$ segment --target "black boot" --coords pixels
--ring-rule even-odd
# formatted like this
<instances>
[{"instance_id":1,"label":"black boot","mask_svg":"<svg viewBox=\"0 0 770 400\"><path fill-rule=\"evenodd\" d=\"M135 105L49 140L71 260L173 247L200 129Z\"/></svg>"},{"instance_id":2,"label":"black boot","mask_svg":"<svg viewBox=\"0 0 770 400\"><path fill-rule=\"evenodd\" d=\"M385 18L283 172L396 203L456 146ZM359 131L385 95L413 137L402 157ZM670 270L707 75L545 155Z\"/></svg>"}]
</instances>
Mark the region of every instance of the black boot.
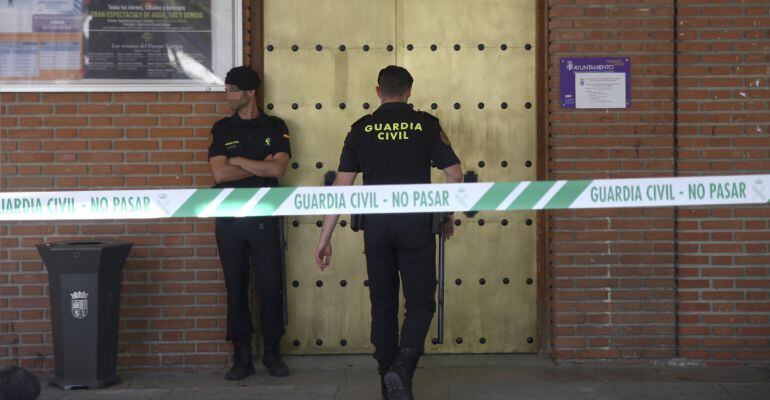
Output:
<instances>
[{"instance_id":1,"label":"black boot","mask_svg":"<svg viewBox=\"0 0 770 400\"><path fill-rule=\"evenodd\" d=\"M263 365L267 368L270 375L274 377L284 377L288 376L290 372L288 366L284 363L280 354L280 347L279 343L269 343L265 340L264 347L264 351L262 361Z\"/></svg>"},{"instance_id":2,"label":"black boot","mask_svg":"<svg viewBox=\"0 0 770 400\"><path fill-rule=\"evenodd\" d=\"M389 400L413 400L412 391L412 380L420 355L416 349L403 347L400 351L398 356L383 378Z\"/></svg>"},{"instance_id":3,"label":"black boot","mask_svg":"<svg viewBox=\"0 0 770 400\"><path fill-rule=\"evenodd\" d=\"M382 400L387 400L389 399L384 377L388 370L389 369L381 366L378 369L379 374L381 379L380 378L381 384L381 392Z\"/></svg>"},{"instance_id":4,"label":"black boot","mask_svg":"<svg viewBox=\"0 0 770 400\"><path fill-rule=\"evenodd\" d=\"M398 354L398 348L396 348L392 354L388 353L388 355L380 355L380 358L377 359L378 363L378 371L380 376L381 386L381 395L383 400L389 400L387 389L384 378L389 369L393 364Z\"/></svg>"},{"instance_id":5,"label":"black boot","mask_svg":"<svg viewBox=\"0 0 770 400\"><path fill-rule=\"evenodd\" d=\"M233 341L234 348L233 365L231 369L226 373L225 378L228 380L241 380L255 373L255 370L252 363L252 355L251 336L246 336Z\"/></svg>"}]
</instances>

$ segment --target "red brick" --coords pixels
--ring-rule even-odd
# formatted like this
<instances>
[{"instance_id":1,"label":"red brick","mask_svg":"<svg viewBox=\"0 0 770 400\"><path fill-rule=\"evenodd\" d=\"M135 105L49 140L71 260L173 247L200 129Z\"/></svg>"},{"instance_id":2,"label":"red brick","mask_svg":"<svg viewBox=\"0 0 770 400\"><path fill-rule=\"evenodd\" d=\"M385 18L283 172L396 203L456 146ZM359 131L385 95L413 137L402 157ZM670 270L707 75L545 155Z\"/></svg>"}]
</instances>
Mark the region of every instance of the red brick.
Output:
<instances>
[{"instance_id":1,"label":"red brick","mask_svg":"<svg viewBox=\"0 0 770 400\"><path fill-rule=\"evenodd\" d=\"M158 97L158 93L114 93L115 101L119 103L140 102L144 103L147 102L153 102L157 101Z\"/></svg>"},{"instance_id":2,"label":"red brick","mask_svg":"<svg viewBox=\"0 0 770 400\"><path fill-rule=\"evenodd\" d=\"M114 115L122 113L123 107L119 104L82 104L78 106L78 112L81 114L105 114Z\"/></svg>"},{"instance_id":3,"label":"red brick","mask_svg":"<svg viewBox=\"0 0 770 400\"><path fill-rule=\"evenodd\" d=\"M157 125L157 117L150 117L133 116L129 117L113 117L113 124L116 126L153 126Z\"/></svg>"},{"instance_id":4,"label":"red brick","mask_svg":"<svg viewBox=\"0 0 770 400\"><path fill-rule=\"evenodd\" d=\"M42 114L50 114L52 111L52 107L47 105L20 105L16 106L10 105L7 111L9 115L14 114L18 115L31 114L39 115Z\"/></svg>"},{"instance_id":5,"label":"red brick","mask_svg":"<svg viewBox=\"0 0 770 400\"><path fill-rule=\"evenodd\" d=\"M87 126L88 119L85 117L45 117L43 120L45 126L59 127L64 126L76 126L80 127Z\"/></svg>"},{"instance_id":6,"label":"red brick","mask_svg":"<svg viewBox=\"0 0 770 400\"><path fill-rule=\"evenodd\" d=\"M148 107L148 112L151 114L189 114L192 110L192 106L188 104L150 104Z\"/></svg>"},{"instance_id":7,"label":"red brick","mask_svg":"<svg viewBox=\"0 0 770 400\"><path fill-rule=\"evenodd\" d=\"M42 101L44 103L81 103L86 101L86 93L44 93Z\"/></svg>"}]
</instances>

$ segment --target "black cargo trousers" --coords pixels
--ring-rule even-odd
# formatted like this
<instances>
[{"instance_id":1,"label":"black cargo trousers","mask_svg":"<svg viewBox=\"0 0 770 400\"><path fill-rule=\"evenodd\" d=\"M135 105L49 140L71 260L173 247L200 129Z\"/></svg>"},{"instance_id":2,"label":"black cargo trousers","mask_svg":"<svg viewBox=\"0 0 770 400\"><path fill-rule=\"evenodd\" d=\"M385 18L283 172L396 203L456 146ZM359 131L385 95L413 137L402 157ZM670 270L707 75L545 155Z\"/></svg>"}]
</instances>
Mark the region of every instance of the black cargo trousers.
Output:
<instances>
[{"instance_id":1,"label":"black cargo trousers","mask_svg":"<svg viewBox=\"0 0 770 400\"><path fill-rule=\"evenodd\" d=\"M389 366L398 354L399 346L417 349L420 353L424 353L424 344L436 307L435 297L436 283L435 251L436 245L430 214L389 214L385 215L366 215L364 219L364 237L371 305L371 341L375 348L374 358L383 366ZM399 297L400 281L403 281L406 313L399 340L398 323Z\"/></svg>"},{"instance_id":2,"label":"black cargo trousers","mask_svg":"<svg viewBox=\"0 0 770 400\"><path fill-rule=\"evenodd\" d=\"M284 332L282 267L281 262L281 244L279 236L279 219L274 217L255 217L233 218L228 217L215 219L215 229L218 251L224 274L227 291L227 340L232 341L254 333L248 298L250 267L254 268L256 289L260 300L260 326L263 339L266 343L277 344Z\"/></svg>"}]
</instances>

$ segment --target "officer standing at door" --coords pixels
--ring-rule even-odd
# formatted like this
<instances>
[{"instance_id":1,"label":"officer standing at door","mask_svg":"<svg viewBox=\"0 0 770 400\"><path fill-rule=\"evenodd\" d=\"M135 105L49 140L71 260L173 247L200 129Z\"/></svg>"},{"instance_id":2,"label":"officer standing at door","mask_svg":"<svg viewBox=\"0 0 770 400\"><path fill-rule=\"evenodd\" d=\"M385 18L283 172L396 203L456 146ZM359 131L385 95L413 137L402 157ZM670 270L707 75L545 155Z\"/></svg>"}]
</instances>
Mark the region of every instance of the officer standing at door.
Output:
<instances>
[{"instance_id":1,"label":"officer standing at door","mask_svg":"<svg viewBox=\"0 0 770 400\"><path fill-rule=\"evenodd\" d=\"M372 315L371 341L375 347L374 358L378 361L384 397L392 399L412 399L412 379L419 357L424 351L424 343L436 308L435 297L436 284L435 241L430 214L365 215L363 226ZM345 140L334 185L352 185L358 173L363 172L363 185L422 184L430 183L431 162L444 171L447 183L460 183L462 179L460 163L439 123L438 119L428 113L415 111L407 102L411 94L413 78L405 68L391 65L380 71L376 90L382 104L375 112L355 122ZM330 265L332 252L331 237L339 215L329 215L325 218L315 257L317 265L323 270ZM406 315L399 337L398 328L399 276L404 287ZM445 224L447 238L453 234L453 224Z\"/></svg>"},{"instance_id":2,"label":"officer standing at door","mask_svg":"<svg viewBox=\"0 0 770 400\"><path fill-rule=\"evenodd\" d=\"M233 367L226 374L227 380L239 380L255 373L252 361L252 335L254 331L248 300L250 268L254 268L256 288L260 299L260 326L264 344L263 362L272 376L288 376L289 372L280 355L280 339L284 332L282 267L278 220L273 217L216 218L215 229L218 251L224 274L227 291L227 340L232 342L234 347ZM256 104L256 92L261 82L258 74L247 66L232 68L225 78L226 101L233 114L216 122L211 131L211 143L209 149L209 163L218 188L253 188L278 186L278 180L284 173L291 153L287 125L279 118L266 115Z\"/></svg>"}]
</instances>

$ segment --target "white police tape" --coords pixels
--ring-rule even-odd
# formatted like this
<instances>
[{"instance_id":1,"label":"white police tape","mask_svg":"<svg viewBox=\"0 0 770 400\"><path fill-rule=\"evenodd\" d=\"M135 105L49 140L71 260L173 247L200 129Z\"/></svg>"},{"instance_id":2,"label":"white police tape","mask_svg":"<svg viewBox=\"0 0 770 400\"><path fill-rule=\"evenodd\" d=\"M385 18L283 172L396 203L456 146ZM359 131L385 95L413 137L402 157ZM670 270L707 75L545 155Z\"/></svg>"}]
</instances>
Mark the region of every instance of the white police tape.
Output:
<instances>
[{"instance_id":1,"label":"white police tape","mask_svg":"<svg viewBox=\"0 0 770 400\"><path fill-rule=\"evenodd\" d=\"M195 217L298 216L303 215L408 213L427 212L610 208L740 205L745 204L767 204L770 200L770 175L726 176L588 180L445 184L316 187L214 189L180 189L38 192L0 192L0 221L43 220L155 219L160 218Z\"/></svg>"}]
</instances>

